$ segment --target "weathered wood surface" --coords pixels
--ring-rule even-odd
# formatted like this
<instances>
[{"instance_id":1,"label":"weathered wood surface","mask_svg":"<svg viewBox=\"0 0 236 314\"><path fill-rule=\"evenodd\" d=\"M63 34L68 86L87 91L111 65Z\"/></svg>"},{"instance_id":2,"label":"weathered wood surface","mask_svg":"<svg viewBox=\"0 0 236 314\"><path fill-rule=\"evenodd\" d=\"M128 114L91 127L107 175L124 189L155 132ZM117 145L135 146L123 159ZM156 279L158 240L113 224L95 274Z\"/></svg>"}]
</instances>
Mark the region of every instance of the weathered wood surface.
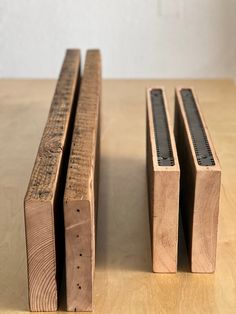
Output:
<instances>
[{"instance_id":1,"label":"weathered wood surface","mask_svg":"<svg viewBox=\"0 0 236 314\"><path fill-rule=\"evenodd\" d=\"M189 88L183 88L192 90L196 104L211 151L214 159L215 165L207 166L199 165L197 160L189 125L180 92L182 88L176 88L175 111L175 133L178 152L181 170L181 209L187 244L191 265L191 272L210 273L215 271L216 257L217 238L219 202L221 179L221 170L218 159L209 134L208 129L201 113L199 106L198 101L193 89Z\"/></svg>"},{"instance_id":2,"label":"weathered wood surface","mask_svg":"<svg viewBox=\"0 0 236 314\"><path fill-rule=\"evenodd\" d=\"M177 154L173 132L166 103L165 93L163 89L158 87L147 89L147 123L146 127L147 131L146 150L147 158L146 162L147 166L148 190L149 194L149 206L150 222L152 245L152 263L154 272L176 272L177 268L177 255L178 233L179 198L179 180L180 174ZM172 148L174 165L170 166L160 166L158 162L157 149L159 149L155 137L155 132L153 118L153 111L151 101L151 91L155 89L161 90L163 94L164 105L170 141L170 144Z\"/></svg>"},{"instance_id":3,"label":"weathered wood surface","mask_svg":"<svg viewBox=\"0 0 236 314\"><path fill-rule=\"evenodd\" d=\"M80 60L80 50L67 50L52 102L44 131L41 140L25 198L24 206L25 210L25 222L27 253L28 275L29 305L31 311L55 311L57 308L57 295L61 273L61 268L60 261L63 256L64 239L63 234L63 200L62 195L65 182L65 166L68 160L72 127L76 105L75 99L77 96L79 86Z\"/></svg>"},{"instance_id":4,"label":"weathered wood surface","mask_svg":"<svg viewBox=\"0 0 236 314\"><path fill-rule=\"evenodd\" d=\"M64 200L65 233L66 245L66 277L67 311L91 311L93 306L93 286L95 262L95 227L97 200L97 193L99 158L99 117L101 97L101 59L99 50L91 50L87 52L84 72L82 80L80 93L76 115L69 162Z\"/></svg>"}]
</instances>

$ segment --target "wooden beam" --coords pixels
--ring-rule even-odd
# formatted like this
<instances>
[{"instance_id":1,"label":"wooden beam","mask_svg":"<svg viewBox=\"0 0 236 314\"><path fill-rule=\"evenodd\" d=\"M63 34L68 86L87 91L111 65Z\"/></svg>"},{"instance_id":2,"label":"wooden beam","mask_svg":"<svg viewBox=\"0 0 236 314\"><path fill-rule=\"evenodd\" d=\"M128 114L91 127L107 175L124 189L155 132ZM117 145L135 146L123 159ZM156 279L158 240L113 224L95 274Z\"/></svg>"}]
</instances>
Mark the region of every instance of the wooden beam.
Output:
<instances>
[{"instance_id":1,"label":"wooden beam","mask_svg":"<svg viewBox=\"0 0 236 314\"><path fill-rule=\"evenodd\" d=\"M179 196L179 180L180 174L177 154L173 132L166 103L166 97L163 88L155 87L147 90L147 171L149 198L149 207L152 243L152 255L153 271L163 273L176 272L177 268L177 254L178 232Z\"/></svg>"},{"instance_id":2,"label":"wooden beam","mask_svg":"<svg viewBox=\"0 0 236 314\"><path fill-rule=\"evenodd\" d=\"M44 131L41 140L29 184L24 203L25 215L25 225L27 249L28 278L29 300L29 306L31 311L57 311L57 294L61 272L60 260L63 255L64 240L63 233L63 201L62 197L65 181L65 172L68 160L72 129L74 119L76 104L75 98L77 97L79 87L80 65L80 50L67 50L52 102Z\"/></svg>"},{"instance_id":3,"label":"wooden beam","mask_svg":"<svg viewBox=\"0 0 236 314\"><path fill-rule=\"evenodd\" d=\"M93 286L95 262L95 220L97 205L98 177L99 163L99 117L101 97L101 59L99 50L90 50L87 53L79 100L76 114L73 137L68 168L66 186L64 198L65 233L66 247L66 275L67 311L91 311L93 307Z\"/></svg>"},{"instance_id":4,"label":"wooden beam","mask_svg":"<svg viewBox=\"0 0 236 314\"><path fill-rule=\"evenodd\" d=\"M181 87L176 89L175 114L175 133L181 170L181 209L183 222L191 264L191 272L209 273L214 272L215 268L216 258L218 220L221 173L221 168L214 148L205 122L202 115L197 98L193 89L188 87Z\"/></svg>"}]
</instances>

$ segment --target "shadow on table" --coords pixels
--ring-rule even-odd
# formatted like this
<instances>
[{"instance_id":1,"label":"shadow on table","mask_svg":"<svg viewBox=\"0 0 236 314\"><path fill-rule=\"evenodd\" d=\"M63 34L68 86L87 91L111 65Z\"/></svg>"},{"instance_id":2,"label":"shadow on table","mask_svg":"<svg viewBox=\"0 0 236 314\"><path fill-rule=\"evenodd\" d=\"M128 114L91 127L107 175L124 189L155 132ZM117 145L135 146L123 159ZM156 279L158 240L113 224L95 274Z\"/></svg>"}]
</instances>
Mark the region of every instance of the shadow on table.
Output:
<instances>
[{"instance_id":1,"label":"shadow on table","mask_svg":"<svg viewBox=\"0 0 236 314\"><path fill-rule=\"evenodd\" d=\"M96 269L125 270L142 271L151 272L151 267L150 232L149 227L148 206L147 197L146 182L145 161L136 159L120 158L111 159L102 157L100 163L100 181L99 204L97 230Z\"/></svg>"},{"instance_id":2,"label":"shadow on table","mask_svg":"<svg viewBox=\"0 0 236 314\"><path fill-rule=\"evenodd\" d=\"M100 187L96 247L96 269L123 270L152 272L151 257L151 250L149 220L146 179L146 171L145 160L122 158L111 159L103 157L100 163ZM190 272L182 226L180 219L178 254L178 271L183 272Z\"/></svg>"}]
</instances>

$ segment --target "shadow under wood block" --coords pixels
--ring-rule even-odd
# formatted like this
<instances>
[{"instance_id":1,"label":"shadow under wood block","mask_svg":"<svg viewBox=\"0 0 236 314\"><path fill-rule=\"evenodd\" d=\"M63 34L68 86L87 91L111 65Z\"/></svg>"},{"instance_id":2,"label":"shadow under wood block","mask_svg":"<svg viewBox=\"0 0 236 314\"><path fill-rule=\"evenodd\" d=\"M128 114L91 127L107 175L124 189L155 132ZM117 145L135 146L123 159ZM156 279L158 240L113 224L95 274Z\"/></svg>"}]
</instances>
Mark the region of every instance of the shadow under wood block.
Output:
<instances>
[{"instance_id":1,"label":"shadow under wood block","mask_svg":"<svg viewBox=\"0 0 236 314\"><path fill-rule=\"evenodd\" d=\"M179 180L180 174L177 154L173 132L168 113L165 94L162 88L156 87L147 90L147 168L149 202L150 224L151 229L152 247L153 272L176 272L177 268L177 255L178 233L179 199Z\"/></svg>"},{"instance_id":2,"label":"shadow under wood block","mask_svg":"<svg viewBox=\"0 0 236 314\"><path fill-rule=\"evenodd\" d=\"M176 90L175 113L175 133L180 164L181 172L181 208L183 223L188 250L190 258L192 272L207 273L214 272L216 259L217 235L220 190L221 172L220 165L205 123L199 108L198 101L192 88L179 88Z\"/></svg>"},{"instance_id":3,"label":"shadow under wood block","mask_svg":"<svg viewBox=\"0 0 236 314\"><path fill-rule=\"evenodd\" d=\"M76 100L79 88L80 72L80 50L68 50L66 54L58 81L46 124L39 147L24 203L28 274L29 304L31 311L53 311L57 310L57 303L58 293L64 258L64 241L63 202L63 195L67 165L69 153L76 106Z\"/></svg>"},{"instance_id":4,"label":"shadow under wood block","mask_svg":"<svg viewBox=\"0 0 236 314\"><path fill-rule=\"evenodd\" d=\"M99 126L101 94L101 59L99 50L90 50L87 53L75 120L67 177L64 199L65 232L66 252L66 274L67 308L68 311L91 311L93 308L93 286L95 262L95 227L98 192L99 150Z\"/></svg>"}]
</instances>

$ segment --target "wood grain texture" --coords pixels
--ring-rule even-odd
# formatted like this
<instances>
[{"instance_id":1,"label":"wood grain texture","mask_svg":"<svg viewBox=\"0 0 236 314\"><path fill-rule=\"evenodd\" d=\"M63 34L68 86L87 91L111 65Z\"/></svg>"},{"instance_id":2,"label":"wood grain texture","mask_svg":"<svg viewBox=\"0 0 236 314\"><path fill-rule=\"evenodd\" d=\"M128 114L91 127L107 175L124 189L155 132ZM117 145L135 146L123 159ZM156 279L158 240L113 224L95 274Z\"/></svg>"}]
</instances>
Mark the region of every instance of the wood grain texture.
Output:
<instances>
[{"instance_id":1,"label":"wood grain texture","mask_svg":"<svg viewBox=\"0 0 236 314\"><path fill-rule=\"evenodd\" d=\"M57 295L61 273L61 266L60 261L63 257L64 238L63 237L63 203L62 196L64 185L65 167L68 159L72 125L73 123L76 104L74 100L78 92L79 84L80 60L80 54L79 50L68 50L66 54L50 109L48 117L41 140L25 198L24 206L25 208L25 225L27 249L28 275L29 305L31 311L55 311L57 308Z\"/></svg>"},{"instance_id":2,"label":"wood grain texture","mask_svg":"<svg viewBox=\"0 0 236 314\"><path fill-rule=\"evenodd\" d=\"M99 50L89 50L87 54L76 115L70 155L64 199L65 234L66 244L66 275L67 311L91 311L93 307L93 288L95 261L95 222L96 218L98 181L99 157L99 124L101 93L101 59Z\"/></svg>"},{"instance_id":3,"label":"wood grain texture","mask_svg":"<svg viewBox=\"0 0 236 314\"><path fill-rule=\"evenodd\" d=\"M182 88L177 88L176 92L175 109L175 133L181 169L181 207L183 224L185 231L191 264L191 272L210 273L215 271L216 258L217 236L218 225L219 203L221 179L221 170L219 162L209 134L208 129L201 113L196 95L193 89L192 90L196 103L203 125L215 163L215 165L209 166L203 166L198 163L185 110L183 105L183 101L180 92Z\"/></svg>"},{"instance_id":4,"label":"wood grain texture","mask_svg":"<svg viewBox=\"0 0 236 314\"><path fill-rule=\"evenodd\" d=\"M172 124L171 124L167 107L165 93L163 89L164 88L156 87L147 90L147 126L146 151L147 157L146 161L147 165L147 171L149 198L149 207L152 247L152 254L153 272L176 272L177 268L177 255L178 233L179 199L179 181L180 175L179 166L173 131ZM153 119L153 111L151 101L151 90L156 89L162 90L164 105L167 121L167 126L170 138L170 142L172 149L174 162L174 166L160 166L158 163L158 158L157 154L158 144L155 138L155 133Z\"/></svg>"}]
</instances>

